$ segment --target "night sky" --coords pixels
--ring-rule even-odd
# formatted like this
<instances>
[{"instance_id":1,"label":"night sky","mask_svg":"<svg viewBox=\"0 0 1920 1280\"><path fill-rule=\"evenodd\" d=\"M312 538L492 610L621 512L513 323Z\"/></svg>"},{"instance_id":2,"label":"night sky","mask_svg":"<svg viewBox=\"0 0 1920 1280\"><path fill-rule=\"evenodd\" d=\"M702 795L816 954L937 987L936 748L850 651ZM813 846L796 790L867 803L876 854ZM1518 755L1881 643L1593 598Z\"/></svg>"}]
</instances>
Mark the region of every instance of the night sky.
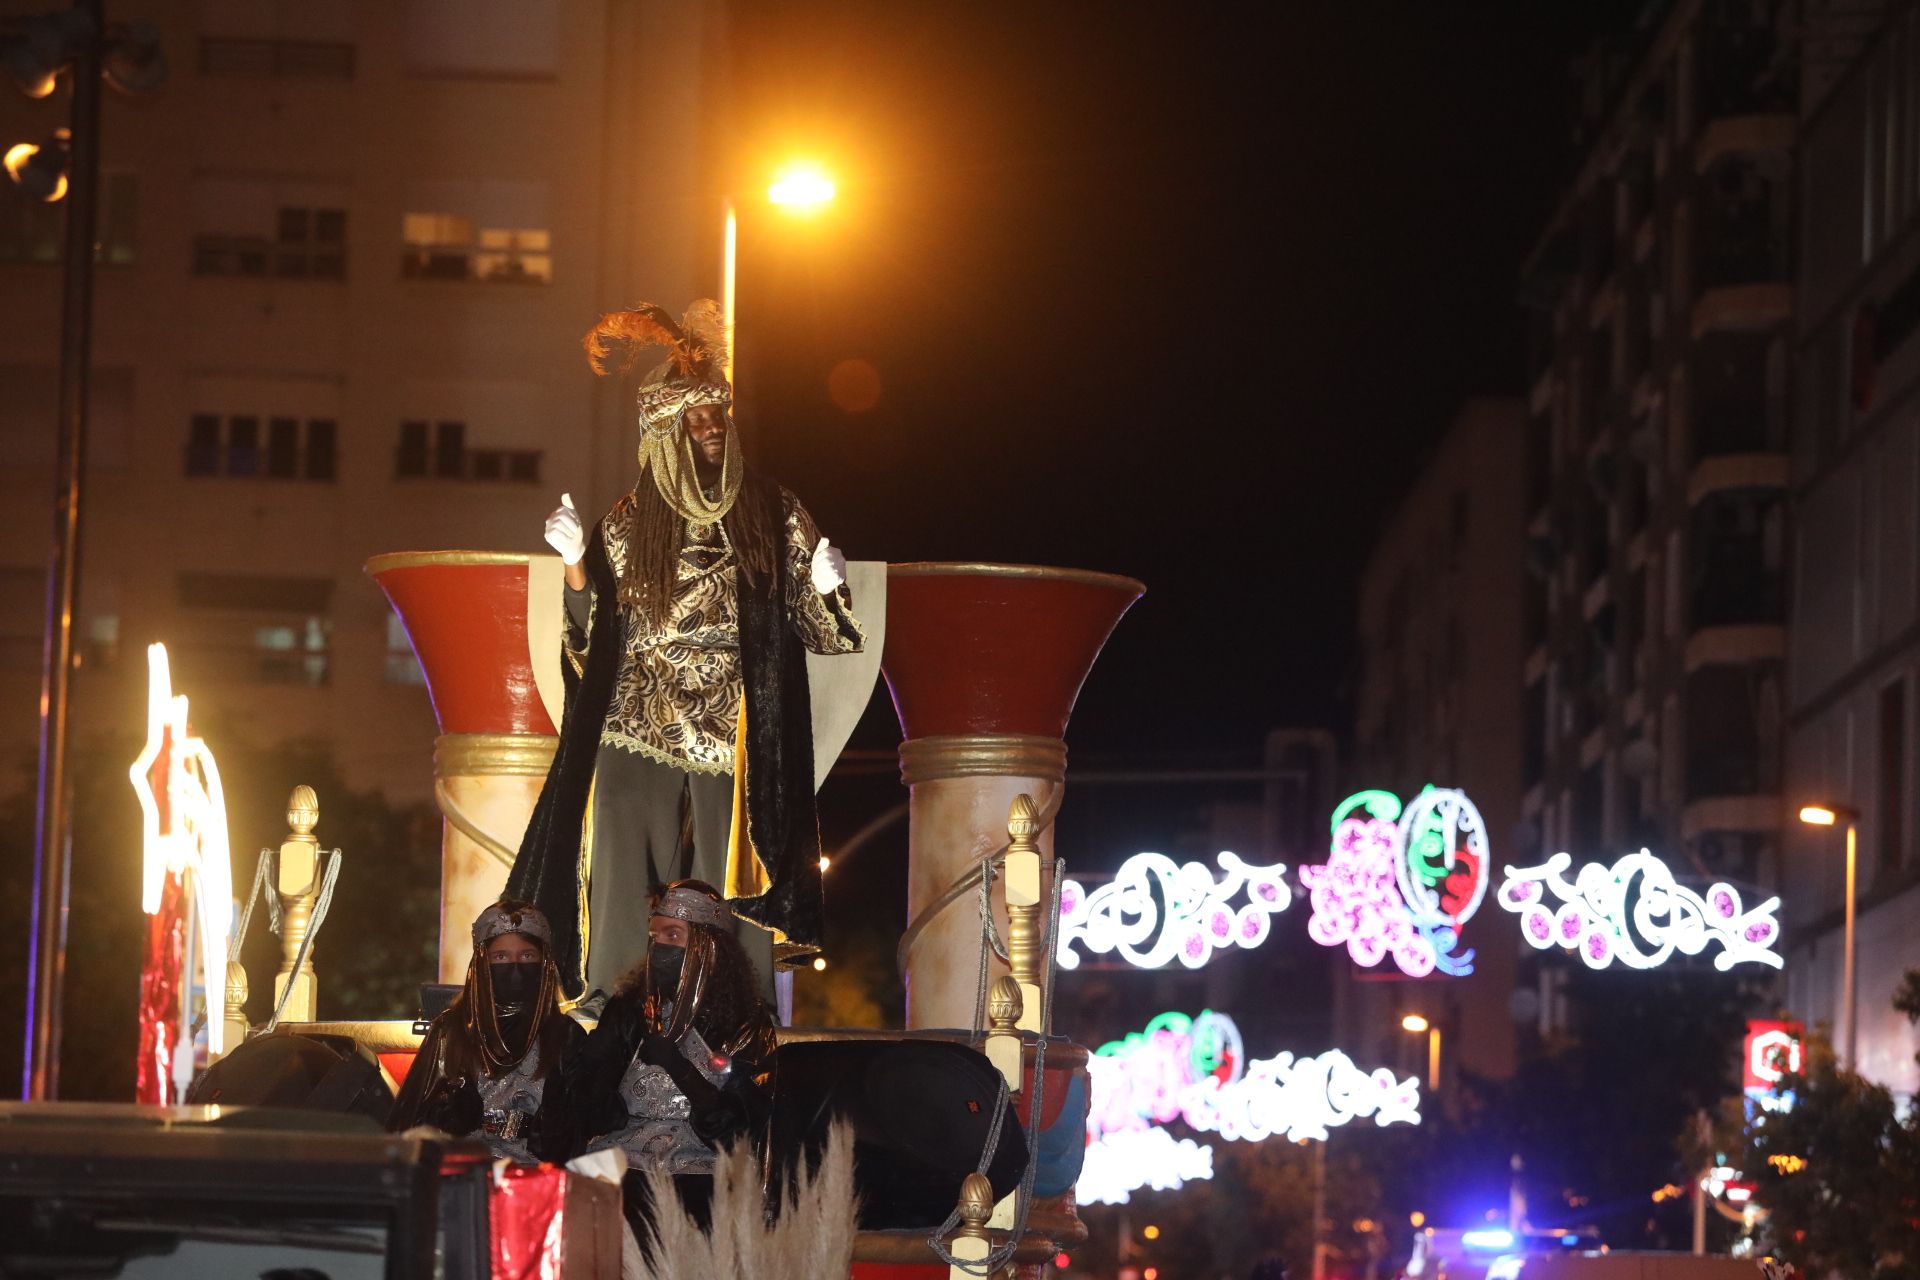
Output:
<instances>
[{"instance_id":1,"label":"night sky","mask_svg":"<svg viewBox=\"0 0 1920 1280\"><path fill-rule=\"evenodd\" d=\"M742 154L820 153L842 181L837 209L801 229L765 214L743 230L741 316L746 415L759 461L793 487L855 558L1012 560L1121 571L1149 585L1086 684L1069 738L1074 758L1249 758L1268 726L1309 723L1343 731L1356 664L1350 644L1356 580L1377 527L1464 396L1523 390L1518 274L1572 167L1571 61L1598 32L1622 27L1618 4L953 4L744 4L734 45ZM828 398L827 371L848 357L871 362L883 388L875 409L844 413ZM888 748L898 733L877 709L859 741Z\"/></svg>"}]
</instances>

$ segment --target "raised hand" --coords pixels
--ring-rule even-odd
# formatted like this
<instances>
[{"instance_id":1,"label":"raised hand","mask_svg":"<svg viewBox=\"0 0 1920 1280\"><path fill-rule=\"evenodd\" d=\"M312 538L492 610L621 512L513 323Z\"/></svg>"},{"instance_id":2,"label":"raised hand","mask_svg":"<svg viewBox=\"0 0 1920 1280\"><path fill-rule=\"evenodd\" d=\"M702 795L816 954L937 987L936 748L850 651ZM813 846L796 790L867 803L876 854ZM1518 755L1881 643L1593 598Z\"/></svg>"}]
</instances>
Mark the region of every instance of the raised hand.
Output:
<instances>
[{"instance_id":1,"label":"raised hand","mask_svg":"<svg viewBox=\"0 0 1920 1280\"><path fill-rule=\"evenodd\" d=\"M585 534L581 519L572 504L570 494L563 493L561 503L547 518L544 531L545 539L561 557L566 566L578 565L584 556L585 546Z\"/></svg>"},{"instance_id":2,"label":"raised hand","mask_svg":"<svg viewBox=\"0 0 1920 1280\"><path fill-rule=\"evenodd\" d=\"M840 550L832 546L826 537L822 535L813 552L810 568L811 581L816 592L822 595L830 594L846 584L846 558Z\"/></svg>"}]
</instances>

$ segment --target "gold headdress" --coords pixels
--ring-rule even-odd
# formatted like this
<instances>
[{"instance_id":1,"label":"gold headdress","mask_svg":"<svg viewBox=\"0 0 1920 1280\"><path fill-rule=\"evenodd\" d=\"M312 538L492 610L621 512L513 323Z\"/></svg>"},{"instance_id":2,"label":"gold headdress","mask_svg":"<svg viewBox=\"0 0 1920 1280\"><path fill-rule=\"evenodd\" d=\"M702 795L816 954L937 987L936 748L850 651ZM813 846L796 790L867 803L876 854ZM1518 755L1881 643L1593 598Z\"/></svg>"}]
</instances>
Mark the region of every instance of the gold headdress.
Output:
<instances>
[{"instance_id":1,"label":"gold headdress","mask_svg":"<svg viewBox=\"0 0 1920 1280\"><path fill-rule=\"evenodd\" d=\"M669 358L650 371L636 393L640 433L638 456L642 474L650 471L663 500L684 519L699 524L717 524L732 506L741 485L743 466L737 435L731 423L732 390L724 374L729 348L725 319L716 302L704 300L694 302L678 322L660 306L649 303L603 315L582 341L593 369L602 376L630 371L649 348L665 347ZM685 410L700 405L718 405L729 411L729 425L719 479L710 496L699 482L691 440L684 428Z\"/></svg>"}]
</instances>

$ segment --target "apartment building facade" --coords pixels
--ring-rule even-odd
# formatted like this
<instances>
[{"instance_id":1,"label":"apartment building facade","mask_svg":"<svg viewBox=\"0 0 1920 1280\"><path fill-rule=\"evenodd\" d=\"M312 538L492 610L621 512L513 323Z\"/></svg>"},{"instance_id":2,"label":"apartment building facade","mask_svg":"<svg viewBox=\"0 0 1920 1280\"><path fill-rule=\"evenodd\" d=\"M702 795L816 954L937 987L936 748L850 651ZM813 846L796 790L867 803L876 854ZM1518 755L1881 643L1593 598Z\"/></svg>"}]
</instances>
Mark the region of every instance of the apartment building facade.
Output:
<instances>
[{"instance_id":1,"label":"apartment building facade","mask_svg":"<svg viewBox=\"0 0 1920 1280\"><path fill-rule=\"evenodd\" d=\"M157 97L107 102L76 703L79 738L139 731L144 715L146 642L166 640L198 723L224 761L291 739L328 743L351 782L411 798L429 791L433 717L404 633L360 565L374 553L405 549L543 550L541 523L564 489L584 512L604 510L633 477L633 423L618 387L587 372L577 340L600 310L649 297L677 304L718 290L723 208L711 126L724 101L719 8L591 0L413 0L312 5L290 0L126 0L110 16L151 21L161 29L172 77ZM0 196L0 474L0 740L9 760L32 753L51 510L62 205L35 206L10 186ZM65 124L63 95L43 103L0 94L0 138L35 141Z\"/></svg>"},{"instance_id":2,"label":"apartment building facade","mask_svg":"<svg viewBox=\"0 0 1920 1280\"><path fill-rule=\"evenodd\" d=\"M1648 846L1684 876L1769 887L1778 881L1782 815L1788 468L1787 443L1797 87L1793 5L1676 3L1594 100L1589 151L1528 263L1525 286L1532 317L1532 380L1528 403L1524 618L1523 860L1563 850L1585 862ZM1554 1017L1551 993L1539 1003L1544 1026Z\"/></svg>"},{"instance_id":3,"label":"apartment building facade","mask_svg":"<svg viewBox=\"0 0 1920 1280\"><path fill-rule=\"evenodd\" d=\"M1847 807L1857 812L1857 1067L1903 1095L1920 1089L1914 1058L1920 1039L1890 1003L1906 971L1920 967L1920 860L1916 856L1914 735L1915 687L1920 675L1920 310L1920 11L1906 4L1890 6L1876 37L1806 113L1801 148L1801 220L1790 475L1796 514L1786 712L1787 812L1811 801ZM1845 864L1843 832L1795 824L1789 826L1782 888L1789 943L1786 1004L1802 1020L1827 1026L1844 1044L1849 1012L1841 1006Z\"/></svg>"},{"instance_id":4,"label":"apartment building facade","mask_svg":"<svg viewBox=\"0 0 1920 1280\"><path fill-rule=\"evenodd\" d=\"M1485 821L1494 868L1514 860L1513 837L1521 824L1521 697L1513 679L1521 664L1521 579L1525 520L1524 407L1518 400L1489 398L1466 403L1381 532L1361 581L1357 632L1362 656L1350 789L1381 788L1410 800L1427 785L1464 789ZM1484 1078L1506 1078L1514 1070L1516 1037L1511 1003L1521 940L1490 895L1462 931L1462 945L1474 952L1472 974L1405 979L1390 962L1366 973L1338 964L1337 1041L1364 1061L1394 1063L1416 1075L1429 1066L1427 1033L1410 1037L1400 1023L1414 1013L1438 1031L1442 1089L1463 1069Z\"/></svg>"}]
</instances>

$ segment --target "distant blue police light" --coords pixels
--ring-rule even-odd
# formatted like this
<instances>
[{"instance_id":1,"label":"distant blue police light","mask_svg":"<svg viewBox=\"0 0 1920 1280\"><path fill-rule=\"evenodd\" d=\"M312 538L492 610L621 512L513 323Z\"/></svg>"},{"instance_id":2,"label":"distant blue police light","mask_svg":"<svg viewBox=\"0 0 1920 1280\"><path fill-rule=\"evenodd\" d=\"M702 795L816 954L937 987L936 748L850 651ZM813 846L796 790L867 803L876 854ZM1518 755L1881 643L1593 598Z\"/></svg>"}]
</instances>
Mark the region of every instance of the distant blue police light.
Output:
<instances>
[{"instance_id":1,"label":"distant blue police light","mask_svg":"<svg viewBox=\"0 0 1920 1280\"><path fill-rule=\"evenodd\" d=\"M1560 1241L1563 1245L1572 1246L1579 1244L1582 1238L1577 1235L1569 1233L1561 1236Z\"/></svg>"},{"instance_id":2,"label":"distant blue police light","mask_svg":"<svg viewBox=\"0 0 1920 1280\"><path fill-rule=\"evenodd\" d=\"M1467 1231L1462 1234L1461 1241L1463 1246L1470 1249L1487 1250L1503 1250L1511 1248L1514 1243L1514 1234L1508 1229L1481 1229Z\"/></svg>"}]
</instances>

